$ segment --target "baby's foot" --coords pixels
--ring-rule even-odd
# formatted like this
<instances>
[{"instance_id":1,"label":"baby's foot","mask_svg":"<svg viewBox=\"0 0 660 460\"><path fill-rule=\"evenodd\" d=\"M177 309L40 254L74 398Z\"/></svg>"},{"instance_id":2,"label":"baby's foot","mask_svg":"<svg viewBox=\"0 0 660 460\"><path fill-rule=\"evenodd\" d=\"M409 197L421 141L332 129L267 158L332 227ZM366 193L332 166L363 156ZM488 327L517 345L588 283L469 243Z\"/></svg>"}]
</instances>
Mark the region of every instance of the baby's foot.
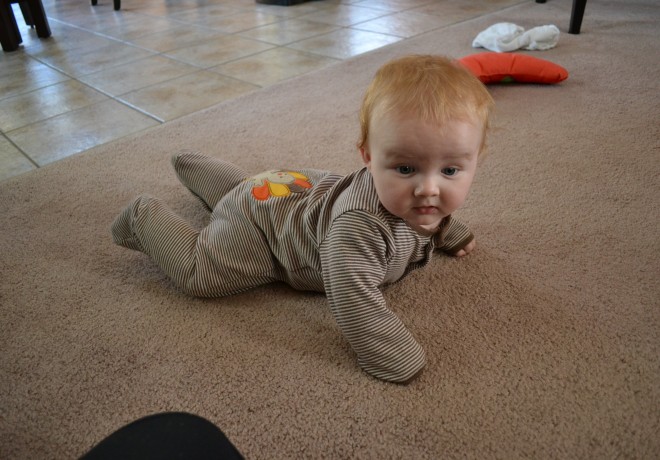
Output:
<instances>
[{"instance_id":1,"label":"baby's foot","mask_svg":"<svg viewBox=\"0 0 660 460\"><path fill-rule=\"evenodd\" d=\"M144 252L144 250L138 239L133 232L133 226L141 203L144 197L138 197L134 202L125 208L117 217L113 223L111 229L114 243L127 248Z\"/></svg>"}]
</instances>

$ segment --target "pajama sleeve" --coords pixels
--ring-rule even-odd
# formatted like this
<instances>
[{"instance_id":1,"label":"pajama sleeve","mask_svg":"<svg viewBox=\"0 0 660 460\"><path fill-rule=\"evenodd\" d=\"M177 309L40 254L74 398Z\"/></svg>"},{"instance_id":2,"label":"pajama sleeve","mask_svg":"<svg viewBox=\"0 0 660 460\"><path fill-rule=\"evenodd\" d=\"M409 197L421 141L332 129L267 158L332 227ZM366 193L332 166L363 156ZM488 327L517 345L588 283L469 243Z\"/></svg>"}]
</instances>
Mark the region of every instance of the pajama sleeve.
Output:
<instances>
[{"instance_id":1,"label":"pajama sleeve","mask_svg":"<svg viewBox=\"0 0 660 460\"><path fill-rule=\"evenodd\" d=\"M474 236L466 225L453 217L450 217L446 222L436 238L436 249L451 255L455 254L462 249L474 239Z\"/></svg>"},{"instance_id":2,"label":"pajama sleeve","mask_svg":"<svg viewBox=\"0 0 660 460\"><path fill-rule=\"evenodd\" d=\"M327 237L320 248L325 289L331 310L343 334L357 355L358 363L363 370L377 378L400 383L408 382L419 374L425 364L425 353L400 320L387 306L380 288L384 281L387 268L388 242L387 230L379 225L376 220L367 218L360 210L343 215L334 221Z\"/></svg>"}]
</instances>

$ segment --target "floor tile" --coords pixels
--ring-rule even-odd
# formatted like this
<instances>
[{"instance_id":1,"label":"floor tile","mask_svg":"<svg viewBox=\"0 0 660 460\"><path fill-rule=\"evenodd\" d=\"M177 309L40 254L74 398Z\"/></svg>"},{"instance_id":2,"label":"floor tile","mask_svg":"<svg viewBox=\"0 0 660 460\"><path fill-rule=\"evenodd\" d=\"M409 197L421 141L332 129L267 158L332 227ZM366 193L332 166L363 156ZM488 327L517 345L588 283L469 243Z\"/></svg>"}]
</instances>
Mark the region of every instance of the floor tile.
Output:
<instances>
[{"instance_id":1,"label":"floor tile","mask_svg":"<svg viewBox=\"0 0 660 460\"><path fill-rule=\"evenodd\" d=\"M395 13L382 17L355 25L354 28L379 33L395 35L401 37L408 38L437 28L443 25L436 16L413 12L404 11L404 12Z\"/></svg>"},{"instance_id":2,"label":"floor tile","mask_svg":"<svg viewBox=\"0 0 660 460\"><path fill-rule=\"evenodd\" d=\"M255 11L247 12L217 17L210 16L206 17L202 20L198 21L198 24L211 28L220 32L231 34L251 29L257 27L278 22L284 20L281 16Z\"/></svg>"},{"instance_id":3,"label":"floor tile","mask_svg":"<svg viewBox=\"0 0 660 460\"><path fill-rule=\"evenodd\" d=\"M32 33L22 33L23 40L23 48L26 53L34 56L52 54L56 55L63 52L75 50L82 53L86 50L94 50L113 43L113 41L89 31L83 30L71 25L61 23L55 20L49 20L52 36L46 39L39 38L33 30Z\"/></svg>"},{"instance_id":4,"label":"floor tile","mask_svg":"<svg viewBox=\"0 0 660 460\"><path fill-rule=\"evenodd\" d=\"M9 98L0 100L0 130L6 132L70 111L78 109L108 99L104 95L74 80L62 82Z\"/></svg>"},{"instance_id":5,"label":"floor tile","mask_svg":"<svg viewBox=\"0 0 660 460\"><path fill-rule=\"evenodd\" d=\"M110 26L101 25L94 29L98 33L112 37L118 38L124 40L130 40L154 33L168 30L176 27L179 22L163 18L144 15L131 15L119 24Z\"/></svg>"},{"instance_id":6,"label":"floor tile","mask_svg":"<svg viewBox=\"0 0 660 460\"><path fill-rule=\"evenodd\" d=\"M8 74L16 72L17 70L26 65L30 61L30 57L24 53L19 51L12 52L0 52L0 78Z\"/></svg>"},{"instance_id":7,"label":"floor tile","mask_svg":"<svg viewBox=\"0 0 660 460\"><path fill-rule=\"evenodd\" d=\"M77 14L82 10L92 10L91 3L83 2L74 1L76 2L56 0L42 0L42 4L49 20L55 18L65 17ZM103 2L108 0L99 0Z\"/></svg>"},{"instance_id":8,"label":"floor tile","mask_svg":"<svg viewBox=\"0 0 660 460\"><path fill-rule=\"evenodd\" d=\"M302 16L299 18L311 21L343 26L350 26L359 23L377 18L389 14L385 11L371 8L366 8L359 6L339 4L324 9L320 11Z\"/></svg>"},{"instance_id":9,"label":"floor tile","mask_svg":"<svg viewBox=\"0 0 660 460\"><path fill-rule=\"evenodd\" d=\"M116 42L111 42L108 45L98 48L82 52L78 50L65 51L60 53L52 54L39 53L36 57L42 61L70 76L77 77L95 72L101 69L126 63L144 58L155 54L155 53L133 46L127 44Z\"/></svg>"},{"instance_id":10,"label":"floor tile","mask_svg":"<svg viewBox=\"0 0 660 460\"><path fill-rule=\"evenodd\" d=\"M4 56L0 61L0 100L70 79L69 77L49 67L22 53L20 54L12 54L10 59ZM13 53L19 53L18 50Z\"/></svg>"},{"instance_id":11,"label":"floor tile","mask_svg":"<svg viewBox=\"0 0 660 460\"><path fill-rule=\"evenodd\" d=\"M486 2L482 0L453 0L446 2L433 2L415 9L413 11L421 13L435 15L441 17L445 24L449 24L468 19L492 12L513 4L522 2L519 0L490 0Z\"/></svg>"},{"instance_id":12,"label":"floor tile","mask_svg":"<svg viewBox=\"0 0 660 460\"><path fill-rule=\"evenodd\" d=\"M224 35L217 31L184 24L164 31L150 34L135 39L127 40L131 44L161 53L204 43L211 39Z\"/></svg>"},{"instance_id":13,"label":"floor tile","mask_svg":"<svg viewBox=\"0 0 660 460\"><path fill-rule=\"evenodd\" d=\"M197 9L196 6L182 2L174 2L170 1L162 2L156 2L151 1L147 2L141 2L131 7L132 11L152 16L157 16L173 18L172 15L176 13L185 11L191 9Z\"/></svg>"},{"instance_id":14,"label":"floor tile","mask_svg":"<svg viewBox=\"0 0 660 460\"><path fill-rule=\"evenodd\" d=\"M286 79L328 66L339 61L334 59L311 54L286 48L276 48L209 69L234 78L262 86L267 86Z\"/></svg>"},{"instance_id":15,"label":"floor tile","mask_svg":"<svg viewBox=\"0 0 660 460\"><path fill-rule=\"evenodd\" d=\"M114 100L108 100L80 109L62 114L52 118L5 133L22 151L40 166L47 164L83 151L100 144L129 135L159 124L156 120L146 116Z\"/></svg>"},{"instance_id":16,"label":"floor tile","mask_svg":"<svg viewBox=\"0 0 660 460\"><path fill-rule=\"evenodd\" d=\"M100 0L98 7L91 6L87 1L80 2L69 10L52 10L48 9L47 11L54 11L51 14L54 18L64 23L77 26L79 28L91 31L97 31L106 28L118 27L135 17L135 15L125 8L116 12L112 7L108 9L109 4L101 5L101 2L112 2L112 0ZM123 4L131 0L124 0Z\"/></svg>"},{"instance_id":17,"label":"floor tile","mask_svg":"<svg viewBox=\"0 0 660 460\"><path fill-rule=\"evenodd\" d=\"M166 55L175 59L203 68L208 68L236 59L260 52L273 47L272 45L232 35L227 35L209 39L206 42L188 47L182 48L166 53Z\"/></svg>"},{"instance_id":18,"label":"floor tile","mask_svg":"<svg viewBox=\"0 0 660 460\"><path fill-rule=\"evenodd\" d=\"M4 136L0 135L0 181L16 176L37 168L29 159Z\"/></svg>"},{"instance_id":19,"label":"floor tile","mask_svg":"<svg viewBox=\"0 0 660 460\"><path fill-rule=\"evenodd\" d=\"M17 25L23 41L19 49L27 52L34 51L39 51L43 47L51 47L55 44L61 45L66 44L71 48L78 47L85 44L86 40L76 39L68 39L74 35L90 35L90 33L63 23L54 18L49 15L48 20L51 33L51 37L45 38L38 37L35 29L27 26L24 20L18 4L13 5L14 14L17 19Z\"/></svg>"},{"instance_id":20,"label":"floor tile","mask_svg":"<svg viewBox=\"0 0 660 460\"><path fill-rule=\"evenodd\" d=\"M291 48L314 53L338 59L346 59L359 54L363 53L400 41L402 38L391 35L387 35L370 32L351 29L343 29L288 45Z\"/></svg>"},{"instance_id":21,"label":"floor tile","mask_svg":"<svg viewBox=\"0 0 660 460\"><path fill-rule=\"evenodd\" d=\"M94 8L90 5L81 1L74 9L70 3L68 8L64 9L45 7L49 20L82 30L93 32L101 27L108 27L120 25L124 21L127 16L125 12L120 11L116 12L107 8Z\"/></svg>"},{"instance_id":22,"label":"floor tile","mask_svg":"<svg viewBox=\"0 0 660 460\"><path fill-rule=\"evenodd\" d=\"M198 68L160 55L156 55L114 67L98 72L80 77L79 80L99 90L112 96L117 96L185 75L199 70Z\"/></svg>"},{"instance_id":23,"label":"floor tile","mask_svg":"<svg viewBox=\"0 0 660 460\"><path fill-rule=\"evenodd\" d=\"M447 0L442 1L434 0L364 0L354 4L357 6L364 6L376 9L381 9L392 12L402 11L434 3L438 4L447 2Z\"/></svg>"},{"instance_id":24,"label":"floor tile","mask_svg":"<svg viewBox=\"0 0 660 460\"><path fill-rule=\"evenodd\" d=\"M145 111L163 121L168 121L193 112L203 109L220 102L254 90L259 88L253 85L223 76L213 72L201 71L123 95L120 99Z\"/></svg>"},{"instance_id":25,"label":"floor tile","mask_svg":"<svg viewBox=\"0 0 660 460\"><path fill-rule=\"evenodd\" d=\"M256 28L240 33L241 36L279 45L284 45L336 30L340 28L339 26L299 19L289 19L277 23Z\"/></svg>"},{"instance_id":26,"label":"floor tile","mask_svg":"<svg viewBox=\"0 0 660 460\"><path fill-rule=\"evenodd\" d=\"M207 5L196 8L190 8L172 13L169 17L174 20L184 23L188 23L198 25L203 25L207 21L222 17L226 17L241 12L240 10L223 5L212 4L214 5Z\"/></svg>"},{"instance_id":27,"label":"floor tile","mask_svg":"<svg viewBox=\"0 0 660 460\"><path fill-rule=\"evenodd\" d=\"M337 4L339 2L325 0L323 1L311 1L294 5L288 6L275 5L257 4L254 5L255 10L277 15L288 18L293 18L312 13L317 12Z\"/></svg>"}]
</instances>

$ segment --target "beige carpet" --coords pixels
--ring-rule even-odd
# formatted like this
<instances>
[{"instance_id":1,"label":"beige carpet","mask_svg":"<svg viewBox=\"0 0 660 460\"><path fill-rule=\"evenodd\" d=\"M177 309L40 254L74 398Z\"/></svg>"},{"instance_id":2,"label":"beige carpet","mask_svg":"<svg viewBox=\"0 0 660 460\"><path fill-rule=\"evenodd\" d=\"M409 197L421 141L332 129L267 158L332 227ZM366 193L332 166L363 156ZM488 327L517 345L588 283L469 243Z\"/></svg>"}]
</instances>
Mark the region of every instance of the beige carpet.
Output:
<instances>
[{"instance_id":1,"label":"beige carpet","mask_svg":"<svg viewBox=\"0 0 660 460\"><path fill-rule=\"evenodd\" d=\"M556 49L534 54L567 67L571 77L559 86L520 85L491 87L499 108L490 143L491 155L481 169L468 204L459 214L477 233L479 248L465 260L440 259L385 292L389 302L427 351L429 364L421 377L406 387L378 381L361 372L327 309L324 297L275 285L226 299L196 300L177 292L148 258L113 245L108 231L112 219L132 197L145 191L165 199L177 211L203 226L203 211L172 174L168 157L180 148L197 149L232 161L253 172L278 166L326 168L345 173L360 165L354 147L358 134L356 115L361 95L376 68L390 58L411 53L440 53L458 57L474 52L470 45L476 33L497 22L508 21L527 27L553 23L567 30L571 0L554 0L542 5L529 1L474 20L456 24L221 105L0 184L0 459L75 458L118 427L145 415L168 410L189 411L205 417L221 427L247 459L336 458L656 458L660 449L660 279L659 10L656 1L589 1L581 36L563 34Z\"/></svg>"}]
</instances>

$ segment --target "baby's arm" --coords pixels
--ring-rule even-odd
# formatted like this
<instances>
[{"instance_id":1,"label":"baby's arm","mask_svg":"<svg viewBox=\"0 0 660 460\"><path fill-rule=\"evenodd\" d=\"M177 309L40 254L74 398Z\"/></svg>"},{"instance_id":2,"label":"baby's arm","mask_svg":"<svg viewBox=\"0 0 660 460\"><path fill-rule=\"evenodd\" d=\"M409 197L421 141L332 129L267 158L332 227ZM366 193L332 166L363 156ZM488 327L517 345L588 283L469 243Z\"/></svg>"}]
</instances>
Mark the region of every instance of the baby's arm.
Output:
<instances>
[{"instance_id":1,"label":"baby's arm","mask_svg":"<svg viewBox=\"0 0 660 460\"><path fill-rule=\"evenodd\" d=\"M354 213L349 213L334 221L330 234L321 246L321 254L325 289L332 312L343 334L357 354L358 363L362 369L377 378L398 383L407 383L418 375L425 365L425 353L396 315L388 308L379 287L385 278L387 248L382 233L376 224Z\"/></svg>"},{"instance_id":2,"label":"baby's arm","mask_svg":"<svg viewBox=\"0 0 660 460\"><path fill-rule=\"evenodd\" d=\"M452 256L462 257L470 253L476 247L476 242L473 235L467 226L457 219L450 217L449 221L441 233L440 238L436 239L436 249L440 250Z\"/></svg>"}]
</instances>

